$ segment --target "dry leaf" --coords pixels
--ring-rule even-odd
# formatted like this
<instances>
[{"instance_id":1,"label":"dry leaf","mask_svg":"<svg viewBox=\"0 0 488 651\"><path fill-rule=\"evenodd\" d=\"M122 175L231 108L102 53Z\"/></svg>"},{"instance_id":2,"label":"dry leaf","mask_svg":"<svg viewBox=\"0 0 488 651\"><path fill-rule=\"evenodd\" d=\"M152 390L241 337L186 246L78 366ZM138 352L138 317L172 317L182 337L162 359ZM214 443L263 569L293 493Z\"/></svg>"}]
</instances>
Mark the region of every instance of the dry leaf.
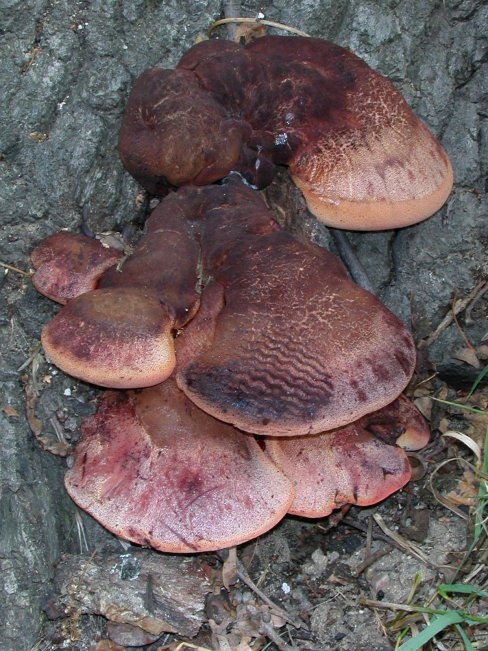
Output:
<instances>
[{"instance_id":1,"label":"dry leaf","mask_svg":"<svg viewBox=\"0 0 488 651\"><path fill-rule=\"evenodd\" d=\"M28 424L36 439L44 450L49 452L55 455L64 457L69 454L71 447L66 441L62 441L53 435L46 435L42 434L43 423L35 414L38 396L33 384L32 376L23 376L24 385L24 389L26 401L26 413Z\"/></svg>"},{"instance_id":2,"label":"dry leaf","mask_svg":"<svg viewBox=\"0 0 488 651\"><path fill-rule=\"evenodd\" d=\"M255 23L248 23L240 24L236 27L234 40L239 43L244 43L246 44L252 41L265 35L266 33L266 28L262 23L257 22Z\"/></svg>"},{"instance_id":3,"label":"dry leaf","mask_svg":"<svg viewBox=\"0 0 488 651\"><path fill-rule=\"evenodd\" d=\"M18 413L16 409L10 405L6 405L1 408L1 410L9 417L18 417Z\"/></svg>"},{"instance_id":4,"label":"dry leaf","mask_svg":"<svg viewBox=\"0 0 488 651\"><path fill-rule=\"evenodd\" d=\"M446 495L446 499L457 505L472 506L476 504L478 489L474 474L471 470L467 469L463 471L463 478L458 480L457 485L455 490L451 491Z\"/></svg>"},{"instance_id":5,"label":"dry leaf","mask_svg":"<svg viewBox=\"0 0 488 651\"><path fill-rule=\"evenodd\" d=\"M466 363L476 368L480 368L481 364L476 352L473 348L466 347L458 350L453 355L454 358Z\"/></svg>"},{"instance_id":6,"label":"dry leaf","mask_svg":"<svg viewBox=\"0 0 488 651\"><path fill-rule=\"evenodd\" d=\"M100 640L93 648L93 651L125 651L125 647L120 646L112 641L107 639Z\"/></svg>"},{"instance_id":7,"label":"dry leaf","mask_svg":"<svg viewBox=\"0 0 488 651\"><path fill-rule=\"evenodd\" d=\"M427 396L424 396L416 398L413 400L415 406L426 419L429 420L431 419L432 407L433 401L431 395Z\"/></svg>"},{"instance_id":8,"label":"dry leaf","mask_svg":"<svg viewBox=\"0 0 488 651\"><path fill-rule=\"evenodd\" d=\"M238 577L237 566L237 553L236 546L228 550L228 555L226 559L223 564L222 571L222 581L225 588L229 591L232 585L236 583Z\"/></svg>"}]
</instances>

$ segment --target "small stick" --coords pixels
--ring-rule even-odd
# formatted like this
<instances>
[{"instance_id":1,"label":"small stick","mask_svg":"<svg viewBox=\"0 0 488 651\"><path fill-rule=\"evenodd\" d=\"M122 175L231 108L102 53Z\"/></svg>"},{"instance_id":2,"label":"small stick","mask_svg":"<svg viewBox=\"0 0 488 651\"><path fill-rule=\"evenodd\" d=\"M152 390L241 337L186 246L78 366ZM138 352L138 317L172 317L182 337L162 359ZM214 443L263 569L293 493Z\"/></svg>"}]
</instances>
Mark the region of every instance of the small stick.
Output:
<instances>
[{"instance_id":1,"label":"small stick","mask_svg":"<svg viewBox=\"0 0 488 651\"><path fill-rule=\"evenodd\" d=\"M352 278L359 286L373 294L376 293L364 267L357 256L345 232L338 229L330 228L328 229L338 250L341 258L346 266Z\"/></svg>"},{"instance_id":2,"label":"small stick","mask_svg":"<svg viewBox=\"0 0 488 651\"><path fill-rule=\"evenodd\" d=\"M445 568L451 566L434 563L430 561L426 555L419 546L405 539L404 537L388 528L382 517L377 512L372 516L377 524L385 534L395 541L396 544L405 551L425 564L436 569L441 567Z\"/></svg>"},{"instance_id":3,"label":"small stick","mask_svg":"<svg viewBox=\"0 0 488 651\"><path fill-rule=\"evenodd\" d=\"M240 0L224 0L223 5L224 11L224 15L225 19L231 19L239 17L241 13L241 4ZM227 32L229 40L235 41L237 26L233 20L232 22L227 23Z\"/></svg>"},{"instance_id":4,"label":"small stick","mask_svg":"<svg viewBox=\"0 0 488 651\"><path fill-rule=\"evenodd\" d=\"M373 524L373 519L374 518L370 517L368 523L368 528L366 540L366 554L368 557L371 553L372 540Z\"/></svg>"},{"instance_id":5,"label":"small stick","mask_svg":"<svg viewBox=\"0 0 488 651\"><path fill-rule=\"evenodd\" d=\"M472 311L476 305L488 290L488 281L486 281L483 287L482 286L477 295L472 299L471 303L467 306L465 316L465 321L467 325L474 323L474 319L472 317Z\"/></svg>"},{"instance_id":6,"label":"small stick","mask_svg":"<svg viewBox=\"0 0 488 651\"><path fill-rule=\"evenodd\" d=\"M351 527L357 530L366 535L367 535L368 531L368 527L357 521L353 519L348 517L349 518L344 518L343 523L347 526ZM387 536L382 534L383 533L372 532L372 538L378 540L385 542L393 547L394 547L403 551L403 549L397 544Z\"/></svg>"},{"instance_id":7,"label":"small stick","mask_svg":"<svg viewBox=\"0 0 488 651\"><path fill-rule=\"evenodd\" d=\"M49 418L49 420L53 428L57 438L59 442L67 446L69 445L64 435L64 432L59 421L55 415L54 415Z\"/></svg>"},{"instance_id":8,"label":"small stick","mask_svg":"<svg viewBox=\"0 0 488 651\"><path fill-rule=\"evenodd\" d=\"M474 346L471 343L462 329L460 325L456 314L454 311L454 306L456 301L456 297L454 296L452 301L453 321L460 335L464 341L467 347L476 353Z\"/></svg>"},{"instance_id":9,"label":"small stick","mask_svg":"<svg viewBox=\"0 0 488 651\"><path fill-rule=\"evenodd\" d=\"M1 262L0 260L0 266L4 268L25 276L31 276L32 274L31 272L27 272L7 263Z\"/></svg>"},{"instance_id":10,"label":"small stick","mask_svg":"<svg viewBox=\"0 0 488 651\"><path fill-rule=\"evenodd\" d=\"M476 285L474 289L470 292L466 298L457 300L432 334L419 342L418 346L419 350L430 346L453 321L454 316L455 316L464 310L478 294L483 287L486 281L483 280Z\"/></svg>"},{"instance_id":11,"label":"small stick","mask_svg":"<svg viewBox=\"0 0 488 651\"><path fill-rule=\"evenodd\" d=\"M366 559L358 566L355 572L356 576L359 576L367 569L378 560L391 552L391 549L382 549L368 555Z\"/></svg>"},{"instance_id":12,"label":"small stick","mask_svg":"<svg viewBox=\"0 0 488 651\"><path fill-rule=\"evenodd\" d=\"M23 371L27 366L32 363L36 356L39 352L41 347L40 343L38 343L31 354L20 367L18 367L16 371L19 373Z\"/></svg>"},{"instance_id":13,"label":"small stick","mask_svg":"<svg viewBox=\"0 0 488 651\"><path fill-rule=\"evenodd\" d=\"M414 606L410 606L406 604L399 604L391 602L372 600L364 597L360 597L360 604L375 608L379 608L397 611L402 611L414 613L423 613L426 609L419 607Z\"/></svg>"},{"instance_id":14,"label":"small stick","mask_svg":"<svg viewBox=\"0 0 488 651\"><path fill-rule=\"evenodd\" d=\"M278 606L263 593L256 585L249 576L242 563L238 560L237 563L237 574L240 580L241 580L263 601L275 611L282 619L291 624L296 628L299 628L303 625L300 621L293 618L283 609Z\"/></svg>"}]
</instances>

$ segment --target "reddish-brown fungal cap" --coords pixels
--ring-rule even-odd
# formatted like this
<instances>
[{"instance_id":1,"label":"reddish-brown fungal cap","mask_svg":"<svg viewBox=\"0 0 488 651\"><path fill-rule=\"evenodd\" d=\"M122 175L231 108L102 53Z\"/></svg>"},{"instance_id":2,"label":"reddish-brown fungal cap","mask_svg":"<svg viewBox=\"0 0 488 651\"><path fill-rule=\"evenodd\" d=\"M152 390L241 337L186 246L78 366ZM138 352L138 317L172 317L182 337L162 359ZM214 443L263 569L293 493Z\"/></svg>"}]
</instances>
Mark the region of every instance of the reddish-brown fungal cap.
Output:
<instances>
[{"instance_id":1,"label":"reddish-brown fungal cap","mask_svg":"<svg viewBox=\"0 0 488 651\"><path fill-rule=\"evenodd\" d=\"M421 416L409 402L403 398L394 404L367 416L343 428L311 436L281 439L277 438L266 438L266 451L270 457L292 482L295 489L295 497L289 512L306 517L325 517L335 509L347 504L366 506L379 502L409 482L411 470L406 453L393 442L401 439L403 432L411 426L420 432L425 445L428 439L428 429ZM382 433L380 439L374 434L375 428Z\"/></svg>"},{"instance_id":2,"label":"reddish-brown fungal cap","mask_svg":"<svg viewBox=\"0 0 488 651\"><path fill-rule=\"evenodd\" d=\"M319 77L301 127L306 134L288 161L292 178L302 192L310 210L318 219L334 227L355 230L378 230L406 226L427 218L441 207L452 189L453 175L451 164L441 145L412 111L401 95L391 83L350 52L319 39L294 39L299 45L297 49L288 47L286 40L279 36L256 40L248 46L250 53L284 58L301 74L307 66L314 65ZM336 92L335 104L328 97L332 86ZM281 122L282 134L288 134L288 126ZM291 111L297 113L299 102L297 98ZM324 107L321 117L317 117L321 101Z\"/></svg>"},{"instance_id":3,"label":"reddish-brown fungal cap","mask_svg":"<svg viewBox=\"0 0 488 651\"><path fill-rule=\"evenodd\" d=\"M178 366L176 377L179 386L198 406L214 416L252 433L280 436L294 436L319 432L344 425L386 405L396 398L408 383L415 365L415 349L411 336L401 322L372 295L349 281L342 266L334 256L317 246L300 242L287 233L270 226L270 214L257 194L240 184L229 183L219 189L190 189L177 193L183 203L187 195L200 195L207 206L200 223L205 274L212 279L203 291L199 311L176 341ZM253 228L245 230L249 220Z\"/></svg>"},{"instance_id":4,"label":"reddish-brown fungal cap","mask_svg":"<svg viewBox=\"0 0 488 651\"><path fill-rule=\"evenodd\" d=\"M112 388L126 388L150 386L163 381L172 373L175 363L172 329L174 318L153 294L144 290L128 288L111 288L91 291L69 302L43 329L41 339L44 349L51 360L65 372L85 381Z\"/></svg>"},{"instance_id":5,"label":"reddish-brown fungal cap","mask_svg":"<svg viewBox=\"0 0 488 651\"><path fill-rule=\"evenodd\" d=\"M31 260L36 271L32 278L33 284L40 293L57 302L64 304L74 298L95 288L99 278L105 271L117 263L122 257L122 253L116 249L105 247L97 240L83 235L61 231L44 239L31 253Z\"/></svg>"},{"instance_id":6,"label":"reddish-brown fungal cap","mask_svg":"<svg viewBox=\"0 0 488 651\"><path fill-rule=\"evenodd\" d=\"M119 146L122 160L131 173L151 191L167 182L177 185L208 183L224 176L233 169L239 171L254 185L262 187L272 180L274 163L288 165L293 179L303 192L310 209L320 220L335 227L364 230L394 228L414 223L431 215L444 203L451 189L453 179L451 165L442 147L411 110L395 87L349 51L326 41L311 38L266 36L244 46L217 40L200 43L183 56L175 71L150 70L138 80L131 95L121 130Z\"/></svg>"},{"instance_id":7,"label":"reddish-brown fungal cap","mask_svg":"<svg viewBox=\"0 0 488 651\"><path fill-rule=\"evenodd\" d=\"M173 380L169 379L159 386L139 392L121 393L108 393L100 405L96 415L85 421L76 451L74 465L67 473L65 482L68 492L78 505L87 511L114 533L135 543L151 546L161 551L183 553L215 550L235 545L260 535L272 527L285 515L293 496L290 483L263 453L254 439L203 413L178 390Z\"/></svg>"}]
</instances>

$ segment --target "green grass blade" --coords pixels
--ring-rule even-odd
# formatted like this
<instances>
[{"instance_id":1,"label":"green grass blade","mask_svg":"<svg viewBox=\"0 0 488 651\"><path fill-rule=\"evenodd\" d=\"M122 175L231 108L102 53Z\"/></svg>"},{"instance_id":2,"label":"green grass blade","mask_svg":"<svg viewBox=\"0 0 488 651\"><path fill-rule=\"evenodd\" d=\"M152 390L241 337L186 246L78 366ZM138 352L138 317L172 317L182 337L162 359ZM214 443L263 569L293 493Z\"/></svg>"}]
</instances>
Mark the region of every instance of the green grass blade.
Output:
<instances>
[{"instance_id":1,"label":"green grass blade","mask_svg":"<svg viewBox=\"0 0 488 651\"><path fill-rule=\"evenodd\" d=\"M488 598L488 591L482 591L478 586L467 584L447 584L441 583L437 588L439 595L447 599L449 593L460 593L468 595L473 595L478 596L482 598Z\"/></svg>"},{"instance_id":2,"label":"green grass blade","mask_svg":"<svg viewBox=\"0 0 488 651\"><path fill-rule=\"evenodd\" d=\"M430 398L436 402L467 411L473 413L481 414L486 413L484 409L476 407L472 407L468 405L454 401L450 401L434 397Z\"/></svg>"},{"instance_id":3,"label":"green grass blade","mask_svg":"<svg viewBox=\"0 0 488 651\"><path fill-rule=\"evenodd\" d=\"M456 611L449 611L441 615L434 617L429 625L417 635L409 640L400 647L399 647L398 651L416 651L444 629L449 626L462 623L465 619L461 614Z\"/></svg>"},{"instance_id":4,"label":"green grass blade","mask_svg":"<svg viewBox=\"0 0 488 651\"><path fill-rule=\"evenodd\" d=\"M488 363L480 372L474 382L468 394L467 395L467 399L469 399L474 393L484 378L488 373Z\"/></svg>"},{"instance_id":5,"label":"green grass blade","mask_svg":"<svg viewBox=\"0 0 488 651\"><path fill-rule=\"evenodd\" d=\"M474 651L474 648L471 643L462 627L458 624L455 624L455 627L459 634L463 642L465 649L465 651Z\"/></svg>"}]
</instances>

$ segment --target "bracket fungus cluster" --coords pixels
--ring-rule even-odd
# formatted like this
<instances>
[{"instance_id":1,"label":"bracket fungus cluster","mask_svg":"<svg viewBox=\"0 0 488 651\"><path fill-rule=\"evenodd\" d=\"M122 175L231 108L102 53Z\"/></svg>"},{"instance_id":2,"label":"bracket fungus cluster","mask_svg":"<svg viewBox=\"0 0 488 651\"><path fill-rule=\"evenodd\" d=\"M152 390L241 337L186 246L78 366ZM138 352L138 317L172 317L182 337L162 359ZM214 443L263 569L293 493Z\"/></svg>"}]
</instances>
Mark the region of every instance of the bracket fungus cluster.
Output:
<instances>
[{"instance_id":1,"label":"bracket fungus cluster","mask_svg":"<svg viewBox=\"0 0 488 651\"><path fill-rule=\"evenodd\" d=\"M65 304L43 331L41 340L51 360L68 373L103 386L131 391L108 391L95 415L84 422L73 465L66 475L66 486L73 499L111 531L131 541L174 553L213 550L246 541L273 527L287 512L317 518L346 503L369 504L379 501L408 482L411 471L404 448L421 448L428 439L428 428L409 401L399 397L413 373L415 358L414 344L405 326L372 295L351 282L339 261L321 247L297 239L280 228L258 194L233 177L220 185L185 187L167 196L153 212L131 257L101 272L97 257L66 254L67 233L60 244L52 237L38 246L50 249L43 257L34 251L36 287L43 293L44 265L58 258L65 277L56 286L71 286L70 277L80 273L80 259L86 266L87 278L97 276L96 287L66 301L64 295L56 296L51 282L45 294ZM76 251L81 236L71 236Z\"/></svg>"},{"instance_id":2,"label":"bracket fungus cluster","mask_svg":"<svg viewBox=\"0 0 488 651\"><path fill-rule=\"evenodd\" d=\"M131 541L169 552L211 551L244 542L272 528L286 513L321 518L344 504L372 505L403 486L411 476L406 450L423 448L430 436L425 422L403 394L415 367L415 345L405 326L371 294L350 281L341 263L328 252L281 229L252 185L261 188L272 180L275 165L286 164L312 211L326 223L349 228L374 229L405 225L427 217L443 203L452 185L452 170L444 151L391 85L350 52L318 39L265 37L245 47L224 41L210 41L193 47L173 70L149 70L140 77L131 93L118 145L125 167L152 193L167 194L147 221L143 236L127 258L85 236L60 233L42 241L32 254L35 288L64 306L42 332L43 349L57 366L75 377L108 388L95 415L85 420L65 486L73 499L111 531Z\"/></svg>"}]
</instances>

